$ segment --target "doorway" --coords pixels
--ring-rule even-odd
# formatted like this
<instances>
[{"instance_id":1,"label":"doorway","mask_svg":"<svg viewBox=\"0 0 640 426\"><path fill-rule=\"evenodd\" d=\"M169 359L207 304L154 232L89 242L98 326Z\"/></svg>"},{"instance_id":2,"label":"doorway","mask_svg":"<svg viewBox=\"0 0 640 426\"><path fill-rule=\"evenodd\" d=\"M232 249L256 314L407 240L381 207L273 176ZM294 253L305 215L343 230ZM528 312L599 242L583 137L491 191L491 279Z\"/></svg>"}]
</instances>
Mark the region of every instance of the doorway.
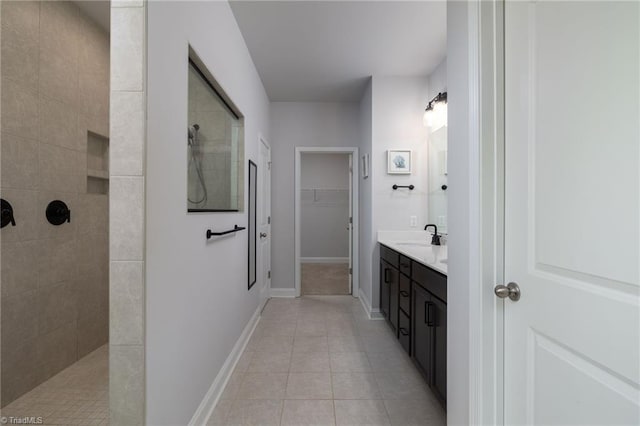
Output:
<instances>
[{"instance_id":1,"label":"doorway","mask_svg":"<svg viewBox=\"0 0 640 426\"><path fill-rule=\"evenodd\" d=\"M3 203L2 244L2 296L1 405L3 417L8 423L34 422L48 424L109 424L109 290L110 280L109 261L110 145L109 122L110 100L110 5L109 1L79 2L70 1L42 2L2 1L2 63L15 64L2 72L2 182L0 189ZM12 220L4 222L6 211Z\"/></svg>"},{"instance_id":2,"label":"doorway","mask_svg":"<svg viewBox=\"0 0 640 426\"><path fill-rule=\"evenodd\" d=\"M357 297L357 201L357 180L353 177L357 172L356 168L357 148L296 148L295 167L295 272L296 296L307 295L352 295Z\"/></svg>"}]
</instances>

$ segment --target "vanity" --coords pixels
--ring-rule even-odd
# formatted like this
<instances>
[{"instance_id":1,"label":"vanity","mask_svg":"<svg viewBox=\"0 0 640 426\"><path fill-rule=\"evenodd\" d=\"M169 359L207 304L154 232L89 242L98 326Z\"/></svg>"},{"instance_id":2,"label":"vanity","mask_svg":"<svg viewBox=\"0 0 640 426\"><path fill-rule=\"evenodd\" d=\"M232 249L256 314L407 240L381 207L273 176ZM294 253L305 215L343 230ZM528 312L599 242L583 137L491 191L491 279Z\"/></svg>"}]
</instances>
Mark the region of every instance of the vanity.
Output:
<instances>
[{"instance_id":1,"label":"vanity","mask_svg":"<svg viewBox=\"0 0 640 426\"><path fill-rule=\"evenodd\" d=\"M409 355L439 401L446 407L447 313L447 246L432 246L426 236L421 240L416 238L419 234L409 237L387 236L380 233L378 240L380 247L380 307L382 314L403 348Z\"/></svg>"}]
</instances>

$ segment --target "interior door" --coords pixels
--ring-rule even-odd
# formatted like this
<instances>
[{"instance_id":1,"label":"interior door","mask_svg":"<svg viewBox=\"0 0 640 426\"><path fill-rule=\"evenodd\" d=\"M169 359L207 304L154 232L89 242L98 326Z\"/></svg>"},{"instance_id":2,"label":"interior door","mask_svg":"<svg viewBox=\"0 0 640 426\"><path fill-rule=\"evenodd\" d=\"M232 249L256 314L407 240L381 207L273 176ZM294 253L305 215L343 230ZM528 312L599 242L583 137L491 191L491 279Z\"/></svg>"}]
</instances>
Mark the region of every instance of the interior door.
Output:
<instances>
[{"instance_id":1,"label":"interior door","mask_svg":"<svg viewBox=\"0 0 640 426\"><path fill-rule=\"evenodd\" d=\"M271 285L271 234L270 230L271 220L271 152L268 143L260 138L259 151L259 164L258 171L259 175L258 184L259 191L258 195L259 203L258 229L259 237L260 268L259 272L261 279L260 297L263 304L269 296Z\"/></svg>"},{"instance_id":2,"label":"interior door","mask_svg":"<svg viewBox=\"0 0 640 426\"><path fill-rule=\"evenodd\" d=\"M505 278L518 284L522 295L518 302L505 298L504 415L506 425L528 424L533 425L640 424L640 318L639 309L640 261L639 234L640 106L639 29L640 7L638 2L598 2L506 1L505 12Z\"/></svg>"}]
</instances>

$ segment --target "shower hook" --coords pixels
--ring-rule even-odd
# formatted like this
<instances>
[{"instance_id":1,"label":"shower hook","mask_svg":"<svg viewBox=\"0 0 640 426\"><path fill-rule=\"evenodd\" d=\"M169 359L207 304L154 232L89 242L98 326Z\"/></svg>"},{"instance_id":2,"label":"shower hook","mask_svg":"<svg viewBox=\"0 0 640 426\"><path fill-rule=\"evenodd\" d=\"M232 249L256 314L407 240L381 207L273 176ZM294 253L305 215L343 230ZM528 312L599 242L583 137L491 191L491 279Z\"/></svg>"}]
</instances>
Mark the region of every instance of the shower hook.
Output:
<instances>
[{"instance_id":1,"label":"shower hook","mask_svg":"<svg viewBox=\"0 0 640 426\"><path fill-rule=\"evenodd\" d=\"M16 226L16 223L14 217L13 209L10 203L4 199L0 199L1 200L1 204L0 208L1 212L1 218L0 229L10 224L13 226Z\"/></svg>"}]
</instances>

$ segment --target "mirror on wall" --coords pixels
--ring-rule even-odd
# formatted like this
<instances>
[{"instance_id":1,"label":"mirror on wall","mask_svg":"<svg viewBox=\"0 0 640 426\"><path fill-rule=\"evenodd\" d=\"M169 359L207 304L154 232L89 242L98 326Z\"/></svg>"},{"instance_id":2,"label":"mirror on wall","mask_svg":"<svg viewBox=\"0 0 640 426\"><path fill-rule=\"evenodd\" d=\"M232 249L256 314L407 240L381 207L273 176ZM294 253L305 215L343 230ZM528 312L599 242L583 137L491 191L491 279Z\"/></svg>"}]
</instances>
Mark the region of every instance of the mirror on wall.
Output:
<instances>
[{"instance_id":1,"label":"mirror on wall","mask_svg":"<svg viewBox=\"0 0 640 426\"><path fill-rule=\"evenodd\" d=\"M438 232L447 233L447 190L448 186L447 179L447 125L429 133L428 144L428 215L429 223L435 223L438 227Z\"/></svg>"},{"instance_id":2,"label":"mirror on wall","mask_svg":"<svg viewBox=\"0 0 640 426\"><path fill-rule=\"evenodd\" d=\"M190 49L188 69L188 115L187 138L187 210L191 212L243 211L244 144L244 120L242 115L221 88L196 54Z\"/></svg>"}]
</instances>

